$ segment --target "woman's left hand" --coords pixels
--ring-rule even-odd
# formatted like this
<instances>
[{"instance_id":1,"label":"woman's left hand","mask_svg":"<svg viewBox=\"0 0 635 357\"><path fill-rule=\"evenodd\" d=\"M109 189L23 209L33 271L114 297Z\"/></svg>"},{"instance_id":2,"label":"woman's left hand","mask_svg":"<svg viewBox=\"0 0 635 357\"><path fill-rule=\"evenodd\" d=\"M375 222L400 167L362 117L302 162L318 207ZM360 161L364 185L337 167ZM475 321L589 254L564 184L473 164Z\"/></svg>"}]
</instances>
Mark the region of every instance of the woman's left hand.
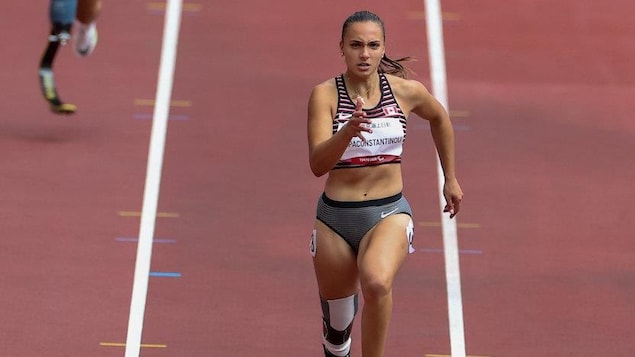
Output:
<instances>
[{"instance_id":1,"label":"woman's left hand","mask_svg":"<svg viewBox=\"0 0 635 357\"><path fill-rule=\"evenodd\" d=\"M463 193L459 184L456 179L446 179L444 186L443 193L446 201L446 205L443 211L450 213L451 220L460 210L460 205L462 201L463 197Z\"/></svg>"}]
</instances>

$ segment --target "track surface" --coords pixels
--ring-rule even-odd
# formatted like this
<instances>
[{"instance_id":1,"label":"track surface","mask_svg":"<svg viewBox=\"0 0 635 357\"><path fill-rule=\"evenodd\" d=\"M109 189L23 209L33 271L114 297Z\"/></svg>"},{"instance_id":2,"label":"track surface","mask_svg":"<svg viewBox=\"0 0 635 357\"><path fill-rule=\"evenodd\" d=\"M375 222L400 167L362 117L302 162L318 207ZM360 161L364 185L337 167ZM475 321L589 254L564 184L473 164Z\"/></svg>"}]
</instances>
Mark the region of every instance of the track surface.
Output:
<instances>
[{"instance_id":1,"label":"track surface","mask_svg":"<svg viewBox=\"0 0 635 357\"><path fill-rule=\"evenodd\" d=\"M635 313L635 266L633 262L635 155L635 125L632 120L635 71L629 60L635 56L632 1L483 1L453 0L443 2L450 110L457 130L458 168L466 199L458 218L466 341L470 356L629 356L635 349L631 323ZM348 1L297 2L286 0L215 3L209 1L185 2L165 159L151 271L178 277L151 277L144 327L142 356L320 356L320 308L308 252L308 240L322 179L312 178L306 161L305 104L312 86L344 69L337 52L341 22L354 10L367 8L380 14L386 22L389 55L414 55L420 60L412 64L419 80L429 84L422 1ZM141 205L152 110L161 41L163 16L160 4L143 1L108 0L99 24L100 42L93 56L77 59L69 48L64 48L55 66L61 98L79 105L78 113L71 117L54 116L40 97L36 70L47 32L46 5L15 1L2 4L1 37L5 47L0 75L3 115L0 121L0 265L0 317L0 357L122 356L127 326L136 244L128 240L138 234ZM396 283L394 313L387 356L449 355L449 344L443 260L432 146L426 122L411 118L405 163L406 191L417 217L416 252L409 258ZM359 356L359 330L355 330L354 355Z\"/></svg>"}]
</instances>

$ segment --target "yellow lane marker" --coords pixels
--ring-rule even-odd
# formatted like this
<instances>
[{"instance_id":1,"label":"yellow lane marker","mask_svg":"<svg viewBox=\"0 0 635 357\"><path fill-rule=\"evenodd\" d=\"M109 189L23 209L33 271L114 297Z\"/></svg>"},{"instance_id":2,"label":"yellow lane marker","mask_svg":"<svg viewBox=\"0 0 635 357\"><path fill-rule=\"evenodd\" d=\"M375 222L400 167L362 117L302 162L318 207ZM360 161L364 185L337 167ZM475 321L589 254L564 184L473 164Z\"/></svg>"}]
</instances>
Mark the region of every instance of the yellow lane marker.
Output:
<instances>
[{"instance_id":1,"label":"yellow lane marker","mask_svg":"<svg viewBox=\"0 0 635 357\"><path fill-rule=\"evenodd\" d=\"M100 342L100 346L107 347L125 347L126 343L106 342ZM167 348L167 344L141 344L142 349L143 348Z\"/></svg>"},{"instance_id":2,"label":"yellow lane marker","mask_svg":"<svg viewBox=\"0 0 635 357\"><path fill-rule=\"evenodd\" d=\"M201 11L202 7L202 4L194 3L184 3L182 6L182 10L185 12L197 12ZM147 9L153 11L165 11L166 7L166 3L162 2L149 2L147 5Z\"/></svg>"},{"instance_id":3,"label":"yellow lane marker","mask_svg":"<svg viewBox=\"0 0 635 357\"><path fill-rule=\"evenodd\" d=\"M451 21L457 21L461 19L461 15L459 13L451 12L443 12L442 15L442 20ZM425 12L423 11L409 11L407 15L409 19L414 20L425 20Z\"/></svg>"},{"instance_id":4,"label":"yellow lane marker","mask_svg":"<svg viewBox=\"0 0 635 357\"><path fill-rule=\"evenodd\" d=\"M470 116L470 112L466 110L450 110L449 113L450 117L455 118L466 118Z\"/></svg>"},{"instance_id":5,"label":"yellow lane marker","mask_svg":"<svg viewBox=\"0 0 635 357\"><path fill-rule=\"evenodd\" d=\"M139 106L154 106L155 104L155 100L151 99L135 99L134 101L134 105ZM192 102L188 100L175 100L171 101L171 106L174 107L190 107L192 106Z\"/></svg>"},{"instance_id":6,"label":"yellow lane marker","mask_svg":"<svg viewBox=\"0 0 635 357\"><path fill-rule=\"evenodd\" d=\"M481 224L475 223L457 223L457 227L460 228L465 228L470 229L477 228L481 228ZM441 222L424 221L416 223L420 226L427 227L441 227Z\"/></svg>"},{"instance_id":7,"label":"yellow lane marker","mask_svg":"<svg viewBox=\"0 0 635 357\"><path fill-rule=\"evenodd\" d=\"M124 217L140 217L142 212L138 211L120 211L119 210L118 215ZM180 217L180 213L168 212L158 212L156 216L159 218L176 218Z\"/></svg>"}]
</instances>

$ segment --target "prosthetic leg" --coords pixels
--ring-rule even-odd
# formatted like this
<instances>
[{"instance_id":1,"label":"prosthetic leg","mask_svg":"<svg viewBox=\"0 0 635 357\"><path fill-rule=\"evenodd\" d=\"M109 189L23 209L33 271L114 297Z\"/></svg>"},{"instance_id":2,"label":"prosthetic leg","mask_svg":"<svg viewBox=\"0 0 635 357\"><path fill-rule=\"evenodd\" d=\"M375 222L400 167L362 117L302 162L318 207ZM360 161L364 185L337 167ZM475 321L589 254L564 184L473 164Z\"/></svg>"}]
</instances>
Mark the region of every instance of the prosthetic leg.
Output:
<instances>
[{"instance_id":1,"label":"prosthetic leg","mask_svg":"<svg viewBox=\"0 0 635 357\"><path fill-rule=\"evenodd\" d=\"M321 303L323 314L323 342L324 352L326 357L350 357L351 343L351 333L355 316L358 310L358 293L347 297L334 300L326 300L321 298Z\"/></svg>"},{"instance_id":2,"label":"prosthetic leg","mask_svg":"<svg viewBox=\"0 0 635 357\"><path fill-rule=\"evenodd\" d=\"M71 28L77 11L77 0L51 0L50 11L50 16L52 27L44 53L41 59L38 72L40 81L40 85L43 96L49 102L51 110L55 113L62 114L73 114L77 109L75 105L62 102L57 92L54 78L53 67L54 61L60 45L65 45L70 39Z\"/></svg>"}]
</instances>

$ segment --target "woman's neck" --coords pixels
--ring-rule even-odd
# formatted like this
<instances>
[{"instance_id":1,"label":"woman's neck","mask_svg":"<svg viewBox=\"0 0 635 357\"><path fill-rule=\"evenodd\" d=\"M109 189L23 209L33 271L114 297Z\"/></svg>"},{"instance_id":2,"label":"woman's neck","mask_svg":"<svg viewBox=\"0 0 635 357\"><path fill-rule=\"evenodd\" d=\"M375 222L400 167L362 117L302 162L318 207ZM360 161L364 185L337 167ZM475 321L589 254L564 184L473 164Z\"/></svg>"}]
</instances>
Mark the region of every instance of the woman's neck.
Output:
<instances>
[{"instance_id":1,"label":"woman's neck","mask_svg":"<svg viewBox=\"0 0 635 357\"><path fill-rule=\"evenodd\" d=\"M379 89L379 74L369 76L365 78L362 78L351 76L347 71L344 75L344 81L349 94L354 101L358 96L363 98L365 103L369 104L374 103L379 101L381 95Z\"/></svg>"}]
</instances>

